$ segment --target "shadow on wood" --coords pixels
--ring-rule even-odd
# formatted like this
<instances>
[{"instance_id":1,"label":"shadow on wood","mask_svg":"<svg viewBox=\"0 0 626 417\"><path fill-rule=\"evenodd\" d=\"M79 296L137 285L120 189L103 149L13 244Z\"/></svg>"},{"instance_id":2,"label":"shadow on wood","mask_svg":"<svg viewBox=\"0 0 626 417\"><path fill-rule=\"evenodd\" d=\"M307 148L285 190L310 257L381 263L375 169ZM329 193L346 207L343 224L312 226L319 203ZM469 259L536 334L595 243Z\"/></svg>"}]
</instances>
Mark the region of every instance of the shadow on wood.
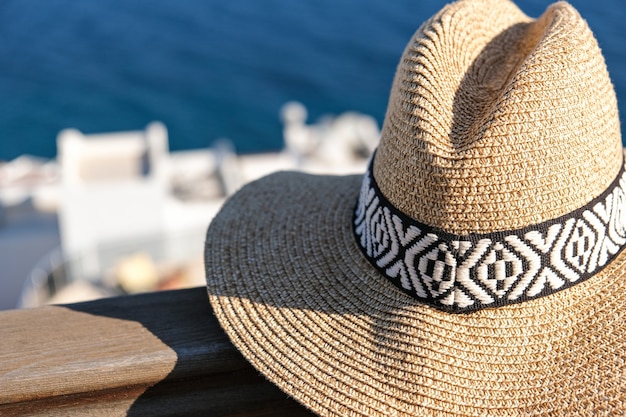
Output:
<instances>
[{"instance_id":1,"label":"shadow on wood","mask_svg":"<svg viewBox=\"0 0 626 417\"><path fill-rule=\"evenodd\" d=\"M71 305L0 313L0 323L13 323L5 334L8 338L0 349L0 407L0 415L60 416L78 415L173 416L313 416L310 412L291 399L257 373L232 345L214 317L204 288L190 289L121 297ZM27 325L36 320L42 327ZM13 360L19 353L21 361Z\"/></svg>"}]
</instances>

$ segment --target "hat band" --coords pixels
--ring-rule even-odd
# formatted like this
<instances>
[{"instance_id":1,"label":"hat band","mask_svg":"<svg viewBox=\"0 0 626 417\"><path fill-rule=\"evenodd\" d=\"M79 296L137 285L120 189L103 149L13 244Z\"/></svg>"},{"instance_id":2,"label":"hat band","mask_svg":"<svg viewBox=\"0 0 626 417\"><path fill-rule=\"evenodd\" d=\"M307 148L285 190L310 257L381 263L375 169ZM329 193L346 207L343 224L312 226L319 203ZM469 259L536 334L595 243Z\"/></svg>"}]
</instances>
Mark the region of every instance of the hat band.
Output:
<instances>
[{"instance_id":1,"label":"hat band","mask_svg":"<svg viewBox=\"0 0 626 417\"><path fill-rule=\"evenodd\" d=\"M617 177L605 192L583 207L564 216L518 230L461 236L448 233L419 222L402 213L385 198L372 175L372 161L364 177L360 195L354 215L354 232L358 245L370 263L398 288L415 298L442 310L461 313L522 302L551 294L566 289L591 277L613 260L626 244L626 176L623 165Z\"/></svg>"}]
</instances>

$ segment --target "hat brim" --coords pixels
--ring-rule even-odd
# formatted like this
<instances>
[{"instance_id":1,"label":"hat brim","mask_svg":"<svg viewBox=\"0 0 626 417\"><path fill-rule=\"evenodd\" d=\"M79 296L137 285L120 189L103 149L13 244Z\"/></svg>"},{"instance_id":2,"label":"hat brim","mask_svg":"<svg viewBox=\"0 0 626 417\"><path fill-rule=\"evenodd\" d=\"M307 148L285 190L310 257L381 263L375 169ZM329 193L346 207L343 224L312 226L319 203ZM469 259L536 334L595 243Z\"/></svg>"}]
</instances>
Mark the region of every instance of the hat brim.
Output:
<instances>
[{"instance_id":1,"label":"hat brim","mask_svg":"<svg viewBox=\"0 0 626 417\"><path fill-rule=\"evenodd\" d=\"M320 415L365 416L400 415L571 415L622 412L626 406L626 268L626 251L594 277L564 291L524 303L466 314L451 314L429 307L401 292L368 263L357 246L352 229L352 217L360 188L361 176L319 176L291 172L273 174L243 188L228 201L209 227L205 250L208 293L217 318L237 348L264 375L291 396Z\"/></svg>"}]
</instances>

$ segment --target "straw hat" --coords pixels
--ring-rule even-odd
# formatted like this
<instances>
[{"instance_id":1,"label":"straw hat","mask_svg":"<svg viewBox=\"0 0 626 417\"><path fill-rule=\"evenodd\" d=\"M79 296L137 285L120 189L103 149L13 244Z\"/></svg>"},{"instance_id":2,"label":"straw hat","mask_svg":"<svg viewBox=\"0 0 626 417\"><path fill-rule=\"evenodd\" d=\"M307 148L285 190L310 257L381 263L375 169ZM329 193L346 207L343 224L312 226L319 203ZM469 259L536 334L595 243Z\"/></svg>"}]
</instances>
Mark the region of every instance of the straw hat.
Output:
<instances>
[{"instance_id":1,"label":"straw hat","mask_svg":"<svg viewBox=\"0 0 626 417\"><path fill-rule=\"evenodd\" d=\"M239 350L266 377L311 410L323 416L420 416L617 415L626 412L626 251L626 178L615 95L599 47L584 19L567 3L552 4L537 21L529 18L507 0L465 0L450 4L421 26L405 49L394 80L380 144L364 176L316 176L291 172L273 174L243 188L225 206L209 228L206 246L206 269L210 301L221 324Z\"/></svg>"}]
</instances>

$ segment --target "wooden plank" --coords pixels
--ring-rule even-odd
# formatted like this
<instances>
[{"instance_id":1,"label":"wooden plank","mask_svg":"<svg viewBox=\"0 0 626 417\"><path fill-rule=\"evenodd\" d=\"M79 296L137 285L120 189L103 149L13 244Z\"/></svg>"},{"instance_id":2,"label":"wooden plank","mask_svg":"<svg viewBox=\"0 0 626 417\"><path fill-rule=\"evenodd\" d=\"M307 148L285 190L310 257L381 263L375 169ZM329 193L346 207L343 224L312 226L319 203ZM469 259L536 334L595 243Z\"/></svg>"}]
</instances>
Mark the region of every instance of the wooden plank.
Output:
<instances>
[{"instance_id":1,"label":"wooden plank","mask_svg":"<svg viewBox=\"0 0 626 417\"><path fill-rule=\"evenodd\" d=\"M51 306L28 310L0 312L0 415L40 416L103 415L136 415L289 416L312 415L260 376L243 358L231 344L214 317L204 288L190 289L121 297L65 306Z\"/></svg>"}]
</instances>

